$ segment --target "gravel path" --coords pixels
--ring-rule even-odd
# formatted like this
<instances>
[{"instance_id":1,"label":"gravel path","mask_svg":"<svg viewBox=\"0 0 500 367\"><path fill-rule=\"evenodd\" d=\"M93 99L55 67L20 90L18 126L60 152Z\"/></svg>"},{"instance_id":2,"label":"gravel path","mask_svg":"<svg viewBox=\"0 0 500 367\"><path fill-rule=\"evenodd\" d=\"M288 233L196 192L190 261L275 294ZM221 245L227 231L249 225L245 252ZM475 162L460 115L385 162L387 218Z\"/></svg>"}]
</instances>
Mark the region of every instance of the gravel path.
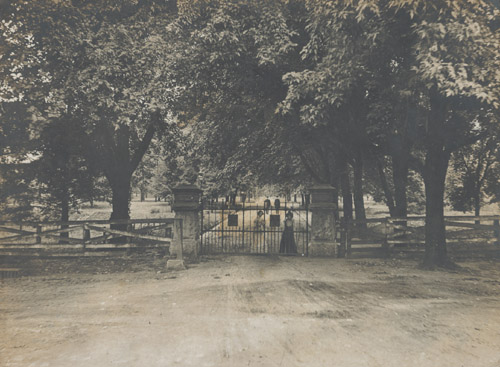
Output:
<instances>
[{"instance_id":1,"label":"gravel path","mask_svg":"<svg viewBox=\"0 0 500 367\"><path fill-rule=\"evenodd\" d=\"M284 257L235 256L207 259L183 272L161 273L146 268L138 272L121 272L106 274L87 274L65 273L3 280L0 284L0 366L94 366L232 366L350 366L419 367L500 366L500 268L497 263L485 260L463 264L460 272L420 271L413 262L404 260L336 260Z\"/></svg>"}]
</instances>

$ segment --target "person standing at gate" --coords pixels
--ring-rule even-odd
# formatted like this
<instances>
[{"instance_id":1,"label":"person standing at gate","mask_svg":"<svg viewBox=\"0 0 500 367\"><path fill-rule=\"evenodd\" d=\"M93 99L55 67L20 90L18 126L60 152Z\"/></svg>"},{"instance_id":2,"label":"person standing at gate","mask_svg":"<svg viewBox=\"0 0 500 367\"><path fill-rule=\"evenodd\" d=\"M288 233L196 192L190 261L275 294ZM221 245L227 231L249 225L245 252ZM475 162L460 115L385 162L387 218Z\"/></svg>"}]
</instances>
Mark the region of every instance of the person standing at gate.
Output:
<instances>
[{"instance_id":1,"label":"person standing at gate","mask_svg":"<svg viewBox=\"0 0 500 367\"><path fill-rule=\"evenodd\" d=\"M252 249L255 249L255 252L265 252L265 221L264 212L261 210L259 210L255 219L254 220L253 225L254 225Z\"/></svg>"},{"instance_id":2,"label":"person standing at gate","mask_svg":"<svg viewBox=\"0 0 500 367\"><path fill-rule=\"evenodd\" d=\"M264 209L266 213L269 213L269 210L271 206L271 202L269 198L265 198L267 199L264 202Z\"/></svg>"},{"instance_id":3,"label":"person standing at gate","mask_svg":"<svg viewBox=\"0 0 500 367\"><path fill-rule=\"evenodd\" d=\"M280 199L278 198L276 198L274 202L274 204L276 212L278 212L280 208Z\"/></svg>"},{"instance_id":4,"label":"person standing at gate","mask_svg":"<svg viewBox=\"0 0 500 367\"><path fill-rule=\"evenodd\" d=\"M293 214L289 209L285 216L284 227L280 244L280 253L287 254L293 254L297 253L297 248L294 237L293 220Z\"/></svg>"}]
</instances>

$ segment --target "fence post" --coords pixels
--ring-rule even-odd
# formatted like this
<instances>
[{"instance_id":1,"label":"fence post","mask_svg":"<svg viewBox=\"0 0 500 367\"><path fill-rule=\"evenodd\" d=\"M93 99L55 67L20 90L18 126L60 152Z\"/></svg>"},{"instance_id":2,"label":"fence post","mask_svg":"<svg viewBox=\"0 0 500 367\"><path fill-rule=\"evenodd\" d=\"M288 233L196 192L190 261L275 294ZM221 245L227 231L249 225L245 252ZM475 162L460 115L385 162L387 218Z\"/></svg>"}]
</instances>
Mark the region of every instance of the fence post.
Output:
<instances>
[{"instance_id":1,"label":"fence post","mask_svg":"<svg viewBox=\"0 0 500 367\"><path fill-rule=\"evenodd\" d=\"M346 257L347 248L346 246L347 244L345 236L345 226L343 222L343 220L337 230L336 236L339 240L339 244L338 255L339 258Z\"/></svg>"},{"instance_id":2,"label":"fence post","mask_svg":"<svg viewBox=\"0 0 500 367\"><path fill-rule=\"evenodd\" d=\"M385 251L386 256L389 256L390 254L390 246L388 242L388 234L389 228L388 224L389 222L389 218L384 218L384 238L382 246Z\"/></svg>"},{"instance_id":3,"label":"fence post","mask_svg":"<svg viewBox=\"0 0 500 367\"><path fill-rule=\"evenodd\" d=\"M90 231L87 225L84 225L83 228L83 239L82 243L83 245L83 250L87 249L86 248L86 241L89 241L90 239Z\"/></svg>"},{"instance_id":4,"label":"fence post","mask_svg":"<svg viewBox=\"0 0 500 367\"><path fill-rule=\"evenodd\" d=\"M226 252L224 250L224 210L225 202L221 210L221 246L222 252Z\"/></svg>"},{"instance_id":5,"label":"fence post","mask_svg":"<svg viewBox=\"0 0 500 367\"><path fill-rule=\"evenodd\" d=\"M200 242L198 252L200 254L204 253L203 252L203 241L204 223L204 211L205 207L203 199L201 205L201 211L200 209L201 214L200 235Z\"/></svg>"},{"instance_id":6,"label":"fence post","mask_svg":"<svg viewBox=\"0 0 500 367\"><path fill-rule=\"evenodd\" d=\"M165 227L165 232L164 237L168 238L172 238L172 229L171 227L167 227L166 229Z\"/></svg>"},{"instance_id":7,"label":"fence post","mask_svg":"<svg viewBox=\"0 0 500 367\"><path fill-rule=\"evenodd\" d=\"M42 227L39 223L36 227L36 244L40 244L41 242L41 237Z\"/></svg>"},{"instance_id":8,"label":"fence post","mask_svg":"<svg viewBox=\"0 0 500 367\"><path fill-rule=\"evenodd\" d=\"M493 226L494 224L494 228L495 226L494 234L496 238L495 245L500 245L500 220L496 219L495 218Z\"/></svg>"},{"instance_id":9,"label":"fence post","mask_svg":"<svg viewBox=\"0 0 500 367\"><path fill-rule=\"evenodd\" d=\"M129 222L130 223L127 223L126 231L130 233L133 231L133 224ZM131 237L127 236L126 238L126 242L130 244L131 244L132 240L133 242L133 237Z\"/></svg>"},{"instance_id":10,"label":"fence post","mask_svg":"<svg viewBox=\"0 0 500 367\"><path fill-rule=\"evenodd\" d=\"M335 191L333 187L328 185L319 185L309 190L312 197L312 201L309 206L312 214L311 229L311 239L308 245L308 252L309 256L331 257L337 257L337 248L335 232L335 211L337 208L335 204Z\"/></svg>"},{"instance_id":11,"label":"fence post","mask_svg":"<svg viewBox=\"0 0 500 367\"><path fill-rule=\"evenodd\" d=\"M174 202L172 206L176 219L182 219L183 247L183 255L192 259L197 259L200 246L200 237L201 233L200 226L200 201L202 191L197 186L193 185L184 184L178 186L172 190L174 194Z\"/></svg>"},{"instance_id":12,"label":"fence post","mask_svg":"<svg viewBox=\"0 0 500 367\"><path fill-rule=\"evenodd\" d=\"M184 270L185 266L183 256L183 224L184 224L182 219L174 219L172 234L172 240L170 244L169 251L169 258L167 261L167 271L172 270Z\"/></svg>"},{"instance_id":13,"label":"fence post","mask_svg":"<svg viewBox=\"0 0 500 367\"><path fill-rule=\"evenodd\" d=\"M346 230L346 236L345 234L346 242L346 258L350 258L351 256L352 251L351 250L352 245L351 240L351 228L352 224L351 220L349 220L347 221Z\"/></svg>"}]
</instances>

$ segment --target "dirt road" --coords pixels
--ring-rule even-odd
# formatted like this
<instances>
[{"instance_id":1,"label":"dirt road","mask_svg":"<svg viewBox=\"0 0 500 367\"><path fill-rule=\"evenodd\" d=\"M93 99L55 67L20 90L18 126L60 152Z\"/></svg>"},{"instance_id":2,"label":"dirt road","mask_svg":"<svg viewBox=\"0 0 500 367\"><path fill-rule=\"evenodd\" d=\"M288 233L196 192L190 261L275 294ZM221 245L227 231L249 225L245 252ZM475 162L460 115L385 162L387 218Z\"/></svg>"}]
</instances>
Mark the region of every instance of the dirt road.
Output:
<instances>
[{"instance_id":1,"label":"dirt road","mask_svg":"<svg viewBox=\"0 0 500 367\"><path fill-rule=\"evenodd\" d=\"M440 271L431 272L419 270L414 262L399 260L339 260L281 257L220 257L192 265L187 271L159 274L155 271L125 272L110 274L60 274L7 279L0 283L0 366L34 366L146 366L323 366L436 366L443 367L500 366L500 268L497 262L484 261L464 264L465 269L455 273Z\"/></svg>"}]
</instances>

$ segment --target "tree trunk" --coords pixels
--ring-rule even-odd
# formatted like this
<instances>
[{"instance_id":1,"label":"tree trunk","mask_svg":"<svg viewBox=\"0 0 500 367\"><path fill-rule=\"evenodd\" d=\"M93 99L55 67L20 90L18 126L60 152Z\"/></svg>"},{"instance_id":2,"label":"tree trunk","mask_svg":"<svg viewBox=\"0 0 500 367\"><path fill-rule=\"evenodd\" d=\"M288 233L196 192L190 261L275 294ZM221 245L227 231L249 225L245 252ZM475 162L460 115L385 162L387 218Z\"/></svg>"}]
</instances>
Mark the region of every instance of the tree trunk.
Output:
<instances>
[{"instance_id":1,"label":"tree trunk","mask_svg":"<svg viewBox=\"0 0 500 367\"><path fill-rule=\"evenodd\" d=\"M93 140L100 143L93 151L96 161L99 161L112 190L112 205L113 209L110 220L126 220L130 219L129 212L129 203L131 196L130 184L132 175L141 161L151 142L155 132L155 124L152 122L147 128L145 134L133 151L130 145L130 129L127 125L120 126L118 130L112 129L111 126L105 125L97 132ZM157 121L161 119L161 113L158 111L152 114L152 120ZM126 229L127 225L115 225L111 228L121 229Z\"/></svg>"},{"instance_id":2,"label":"tree trunk","mask_svg":"<svg viewBox=\"0 0 500 367\"><path fill-rule=\"evenodd\" d=\"M145 191L142 189L140 189L140 201L143 202L145 201Z\"/></svg>"},{"instance_id":3,"label":"tree trunk","mask_svg":"<svg viewBox=\"0 0 500 367\"><path fill-rule=\"evenodd\" d=\"M436 266L445 266L450 264L447 256L445 223L444 218L444 200L445 182L450 155L445 148L445 139L446 131L444 123L446 115L446 102L441 99L434 89L430 96L430 106L427 135L426 154L424 169L424 179L426 199L425 242L425 252L423 265L427 268L432 268Z\"/></svg>"},{"instance_id":4,"label":"tree trunk","mask_svg":"<svg viewBox=\"0 0 500 367\"><path fill-rule=\"evenodd\" d=\"M119 175L110 180L110 183L112 191L112 212L110 220L126 220L130 219L129 209L131 174L123 170L124 171L119 171ZM113 224L111 228L125 231L127 228L127 224Z\"/></svg>"},{"instance_id":5,"label":"tree trunk","mask_svg":"<svg viewBox=\"0 0 500 367\"><path fill-rule=\"evenodd\" d=\"M381 182L381 185L384 193L385 199L386 204L388 208L390 216L394 218L396 214L393 196L390 188L389 187L382 163L377 158L376 161L377 168Z\"/></svg>"},{"instance_id":6,"label":"tree trunk","mask_svg":"<svg viewBox=\"0 0 500 367\"><path fill-rule=\"evenodd\" d=\"M478 183L478 187L474 196L474 202L475 216L478 217L480 216L480 212L481 204L480 195L481 197L479 185ZM480 220L476 220L475 223L476 224L480 224Z\"/></svg>"},{"instance_id":7,"label":"tree trunk","mask_svg":"<svg viewBox=\"0 0 500 367\"><path fill-rule=\"evenodd\" d=\"M338 185L335 185L334 188L334 193L333 191L335 208L334 216L336 221L340 220L339 219L339 196Z\"/></svg>"},{"instance_id":8,"label":"tree trunk","mask_svg":"<svg viewBox=\"0 0 500 367\"><path fill-rule=\"evenodd\" d=\"M330 161L330 184L334 189L333 196L334 194L335 213L334 211L335 220L338 221L339 219L339 194L340 180L339 180L337 164L336 160L332 158Z\"/></svg>"},{"instance_id":9,"label":"tree trunk","mask_svg":"<svg viewBox=\"0 0 500 367\"><path fill-rule=\"evenodd\" d=\"M63 194L63 197L61 201L61 222L68 222L69 220L69 202L68 195L69 195L67 192ZM60 238L59 243L62 244L66 244L69 242L63 239L70 237L69 236L69 232L61 232L60 234ZM62 224L60 229L67 229L69 226L66 224ZM67 187L66 185L66 189L67 191Z\"/></svg>"},{"instance_id":10,"label":"tree trunk","mask_svg":"<svg viewBox=\"0 0 500 367\"><path fill-rule=\"evenodd\" d=\"M395 208L394 213L396 217L405 218L407 215L407 193L406 191L408 182L409 162L409 152L401 152L402 154L392 157L393 167L394 196L395 202Z\"/></svg>"},{"instance_id":11,"label":"tree trunk","mask_svg":"<svg viewBox=\"0 0 500 367\"><path fill-rule=\"evenodd\" d=\"M394 216L398 218L406 218L408 214L407 194L406 190L407 190L409 166L409 158L410 156L409 145L405 146L402 146L398 153L392 156L394 191L395 204L394 211ZM394 224L401 226L407 226L407 221L399 221Z\"/></svg>"},{"instance_id":12,"label":"tree trunk","mask_svg":"<svg viewBox=\"0 0 500 367\"><path fill-rule=\"evenodd\" d=\"M363 161L361 152L358 152L354 164L354 201L356 220L365 221L366 219L366 215L364 203L363 190L363 184L362 180L363 178ZM366 223L359 223L358 227L366 228Z\"/></svg>"},{"instance_id":13,"label":"tree trunk","mask_svg":"<svg viewBox=\"0 0 500 367\"><path fill-rule=\"evenodd\" d=\"M438 147L427 153L424 171L425 173L424 178L426 198L425 242L425 249L424 266L431 268L436 265L441 266L445 266L448 262L446 246L446 238L444 218L444 194L446 173L448 165L448 154Z\"/></svg>"},{"instance_id":14,"label":"tree trunk","mask_svg":"<svg viewBox=\"0 0 500 367\"><path fill-rule=\"evenodd\" d=\"M344 220L348 221L353 219L353 204L350 184L348 164L346 159L340 159L339 164L339 172L341 187L343 202L343 206Z\"/></svg>"}]
</instances>

